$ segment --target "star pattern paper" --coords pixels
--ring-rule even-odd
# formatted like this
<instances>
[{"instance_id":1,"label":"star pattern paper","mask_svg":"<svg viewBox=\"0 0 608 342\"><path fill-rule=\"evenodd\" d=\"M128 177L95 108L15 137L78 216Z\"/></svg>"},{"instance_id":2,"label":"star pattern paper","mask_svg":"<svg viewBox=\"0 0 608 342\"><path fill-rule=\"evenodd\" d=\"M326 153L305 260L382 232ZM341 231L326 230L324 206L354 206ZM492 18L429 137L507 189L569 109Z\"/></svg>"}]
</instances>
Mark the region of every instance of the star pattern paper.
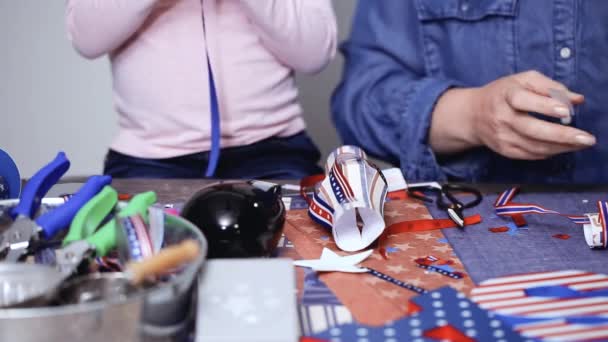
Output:
<instances>
[{"instance_id":1,"label":"star pattern paper","mask_svg":"<svg viewBox=\"0 0 608 342\"><path fill-rule=\"evenodd\" d=\"M390 290L382 290L381 293L384 297L391 299L395 299L400 297L400 291L396 290L397 289L394 289Z\"/></svg>"},{"instance_id":2,"label":"star pattern paper","mask_svg":"<svg viewBox=\"0 0 608 342\"><path fill-rule=\"evenodd\" d=\"M339 325L312 336L334 342L367 341L387 341L391 342L402 341L424 342L439 341L466 342L484 341L507 342L520 342L526 340L516 332L488 312L482 309L463 295L450 287L444 287L427 294L417 297L412 300L421 310L411 316L381 327L365 326L354 324Z\"/></svg>"},{"instance_id":3,"label":"star pattern paper","mask_svg":"<svg viewBox=\"0 0 608 342\"><path fill-rule=\"evenodd\" d=\"M415 234L415 238L418 239L423 240L425 241L430 240L435 238L433 234L431 233L426 233L422 234Z\"/></svg>"},{"instance_id":4,"label":"star pattern paper","mask_svg":"<svg viewBox=\"0 0 608 342\"><path fill-rule=\"evenodd\" d=\"M386 216L384 217L391 217L391 218L395 217L399 217L400 215L401 214L397 211L393 210L388 210L390 211L385 211L384 215Z\"/></svg>"},{"instance_id":5,"label":"star pattern paper","mask_svg":"<svg viewBox=\"0 0 608 342\"><path fill-rule=\"evenodd\" d=\"M373 276L370 275L370 276L364 278L364 282L373 286L377 285L378 284L383 283L384 280L381 279L377 277Z\"/></svg>"},{"instance_id":6,"label":"star pattern paper","mask_svg":"<svg viewBox=\"0 0 608 342\"><path fill-rule=\"evenodd\" d=\"M446 253L450 251L451 249L452 248L448 245L440 245L438 246L432 246L432 250L435 252Z\"/></svg>"},{"instance_id":7,"label":"star pattern paper","mask_svg":"<svg viewBox=\"0 0 608 342\"><path fill-rule=\"evenodd\" d=\"M442 231L429 231L422 233L408 233L392 235L386 238L385 247L393 250L386 259L376 250L362 265L379 271L402 281L430 290L447 285L454 285L467 294L473 285L468 277L461 279L452 279L434 272L427 272L417 266L414 260L431 254L441 259L454 261L453 267L456 271L465 272L449 245L437 241L444 238ZM369 274L355 274L327 273L318 275L320 279L329 287L336 296L349 310L359 323L377 326L399 319L408 314L407 306L402 304L417 294L381 280ZM324 246L335 251L339 250L332 239L320 243L316 240L324 236L331 236L331 232L310 220L304 221L301 216L306 211L294 210L287 212L287 221L284 232L293 243L299 255L305 259L318 259ZM385 213L399 213L398 217L391 214L384 216L387 226L398 222L420 219L429 214L426 208L415 200L392 200L385 204ZM381 291L387 291L394 298L386 298ZM291 215L296 215L296 220L291 219ZM343 256L348 253L337 252ZM432 248L439 247L438 251Z\"/></svg>"},{"instance_id":8,"label":"star pattern paper","mask_svg":"<svg viewBox=\"0 0 608 342\"><path fill-rule=\"evenodd\" d=\"M402 251L406 251L414 247L409 243L404 243L402 244L394 244L393 246L396 248L401 250Z\"/></svg>"},{"instance_id":9,"label":"star pattern paper","mask_svg":"<svg viewBox=\"0 0 608 342\"><path fill-rule=\"evenodd\" d=\"M402 265L388 265L387 268L388 271L393 274L399 274L404 273L408 270Z\"/></svg>"}]
</instances>

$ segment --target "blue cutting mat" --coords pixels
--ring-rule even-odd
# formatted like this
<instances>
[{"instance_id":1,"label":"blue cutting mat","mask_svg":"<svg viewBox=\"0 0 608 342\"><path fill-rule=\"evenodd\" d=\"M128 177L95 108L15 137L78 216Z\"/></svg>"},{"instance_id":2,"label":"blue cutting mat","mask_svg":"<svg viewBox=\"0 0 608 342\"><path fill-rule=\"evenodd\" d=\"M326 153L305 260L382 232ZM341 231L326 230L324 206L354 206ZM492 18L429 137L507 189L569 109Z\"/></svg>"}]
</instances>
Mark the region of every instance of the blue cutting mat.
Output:
<instances>
[{"instance_id":1,"label":"blue cutting mat","mask_svg":"<svg viewBox=\"0 0 608 342\"><path fill-rule=\"evenodd\" d=\"M483 223L467 227L464 231L457 229L443 229L444 234L462 262L473 281L477 283L487 279L521 273L574 269L600 273L608 273L608 250L591 250L585 242L582 226L576 225L566 218L555 215L524 215L529 226L517 229L510 219L497 217L492 206L498 195L487 195L478 207L465 210L465 215L482 214ZM522 192L512 201L518 203L532 203L567 214L597 213L597 200L608 200L608 193L573 193L569 192L551 193L528 193ZM447 218L446 213L429 204L429 209L434 218ZM488 228L507 226L511 229L506 233L491 233ZM569 234L571 239L563 240L552 237L556 234Z\"/></svg>"}]
</instances>

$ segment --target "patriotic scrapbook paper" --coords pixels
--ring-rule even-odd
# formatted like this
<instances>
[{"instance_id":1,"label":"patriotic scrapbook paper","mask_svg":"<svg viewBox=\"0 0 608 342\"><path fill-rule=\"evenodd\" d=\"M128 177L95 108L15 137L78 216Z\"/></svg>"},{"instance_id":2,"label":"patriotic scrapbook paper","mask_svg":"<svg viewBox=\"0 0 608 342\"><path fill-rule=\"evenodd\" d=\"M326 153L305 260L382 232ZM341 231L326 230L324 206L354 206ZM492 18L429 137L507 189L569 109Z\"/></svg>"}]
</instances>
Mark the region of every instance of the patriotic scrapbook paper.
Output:
<instances>
[{"instance_id":1,"label":"patriotic scrapbook paper","mask_svg":"<svg viewBox=\"0 0 608 342\"><path fill-rule=\"evenodd\" d=\"M608 340L608 276L591 272L572 270L536 273L503 277L484 281L471 292L472 300L482 307L495 313L504 321L510 324L525 337L549 341L559 341Z\"/></svg>"},{"instance_id":2,"label":"patriotic scrapbook paper","mask_svg":"<svg viewBox=\"0 0 608 342\"><path fill-rule=\"evenodd\" d=\"M334 342L367 341L380 341L387 342L410 341L414 342L437 341L467 342L482 341L510 342L525 341L522 337L495 317L493 313L485 311L472 302L463 294L450 287L444 287L430 293L412 299L413 304L418 307L419 311L410 317L393 322L381 327L374 327L351 324L334 327L322 333L314 335L314 337Z\"/></svg>"},{"instance_id":3,"label":"patriotic scrapbook paper","mask_svg":"<svg viewBox=\"0 0 608 342\"><path fill-rule=\"evenodd\" d=\"M384 244L387 254L387 260L376 250L362 265L389 275L404 282L430 290L449 285L464 293L468 293L473 285L461 262L455 255L440 230L424 232L410 232L387 236ZM362 324L378 326L403 317L409 314L408 300L417 294L368 274L347 274L334 272L318 274L319 279L328 286L342 304L346 306L356 321ZM312 221L305 210L289 210L287 214L284 233L293 244L302 259L318 259L324 247L337 251L338 249L328 230ZM399 222L431 218L425 206L417 200L408 199L385 202L384 219L387 225ZM449 272L464 274L462 279L456 279L438 272L420 267L416 260L429 257L437 258L431 265ZM334 325L336 320L332 319L328 322L320 322L314 326Z\"/></svg>"}]
</instances>

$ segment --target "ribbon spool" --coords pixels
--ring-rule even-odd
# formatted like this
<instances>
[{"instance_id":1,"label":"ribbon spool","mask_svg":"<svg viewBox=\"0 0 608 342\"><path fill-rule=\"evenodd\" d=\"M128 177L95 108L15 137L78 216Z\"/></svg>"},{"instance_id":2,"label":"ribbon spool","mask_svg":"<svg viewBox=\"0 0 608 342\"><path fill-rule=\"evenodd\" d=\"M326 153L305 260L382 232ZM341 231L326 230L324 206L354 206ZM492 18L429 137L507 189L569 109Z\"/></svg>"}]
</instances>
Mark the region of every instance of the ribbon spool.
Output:
<instances>
[{"instance_id":1,"label":"ribbon spool","mask_svg":"<svg viewBox=\"0 0 608 342\"><path fill-rule=\"evenodd\" d=\"M0 149L0 199L11 199L18 198L20 194L21 184L21 180L19 171L15 163L11 157L4 151Z\"/></svg>"}]
</instances>

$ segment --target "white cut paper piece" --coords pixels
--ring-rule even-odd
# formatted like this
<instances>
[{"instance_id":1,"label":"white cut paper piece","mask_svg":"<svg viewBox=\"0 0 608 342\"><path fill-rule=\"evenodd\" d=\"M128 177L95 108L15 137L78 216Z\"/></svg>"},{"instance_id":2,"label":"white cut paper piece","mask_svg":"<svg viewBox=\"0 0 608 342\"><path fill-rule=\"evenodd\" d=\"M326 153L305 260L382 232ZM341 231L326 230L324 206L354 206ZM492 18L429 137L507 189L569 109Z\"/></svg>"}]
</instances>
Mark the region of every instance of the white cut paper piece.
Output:
<instances>
[{"instance_id":1,"label":"white cut paper piece","mask_svg":"<svg viewBox=\"0 0 608 342\"><path fill-rule=\"evenodd\" d=\"M324 248L322 253L320 259L299 260L293 262L295 266L297 266L310 268L318 272L333 272L356 273L364 273L368 272L368 269L356 266L368 258L373 252L373 250L369 250L355 254L346 256L340 256L328 248Z\"/></svg>"},{"instance_id":2,"label":"white cut paper piece","mask_svg":"<svg viewBox=\"0 0 608 342\"><path fill-rule=\"evenodd\" d=\"M398 168L390 168L382 170L382 172L387 180L388 186L388 192L397 191L407 189L407 183L403 175L402 171Z\"/></svg>"},{"instance_id":3,"label":"white cut paper piece","mask_svg":"<svg viewBox=\"0 0 608 342\"><path fill-rule=\"evenodd\" d=\"M429 187L438 189L442 188L440 184L434 181L414 183L407 183L403 175L403 174L399 168L390 168L382 170L388 184L388 192L403 190L413 187Z\"/></svg>"}]
</instances>

